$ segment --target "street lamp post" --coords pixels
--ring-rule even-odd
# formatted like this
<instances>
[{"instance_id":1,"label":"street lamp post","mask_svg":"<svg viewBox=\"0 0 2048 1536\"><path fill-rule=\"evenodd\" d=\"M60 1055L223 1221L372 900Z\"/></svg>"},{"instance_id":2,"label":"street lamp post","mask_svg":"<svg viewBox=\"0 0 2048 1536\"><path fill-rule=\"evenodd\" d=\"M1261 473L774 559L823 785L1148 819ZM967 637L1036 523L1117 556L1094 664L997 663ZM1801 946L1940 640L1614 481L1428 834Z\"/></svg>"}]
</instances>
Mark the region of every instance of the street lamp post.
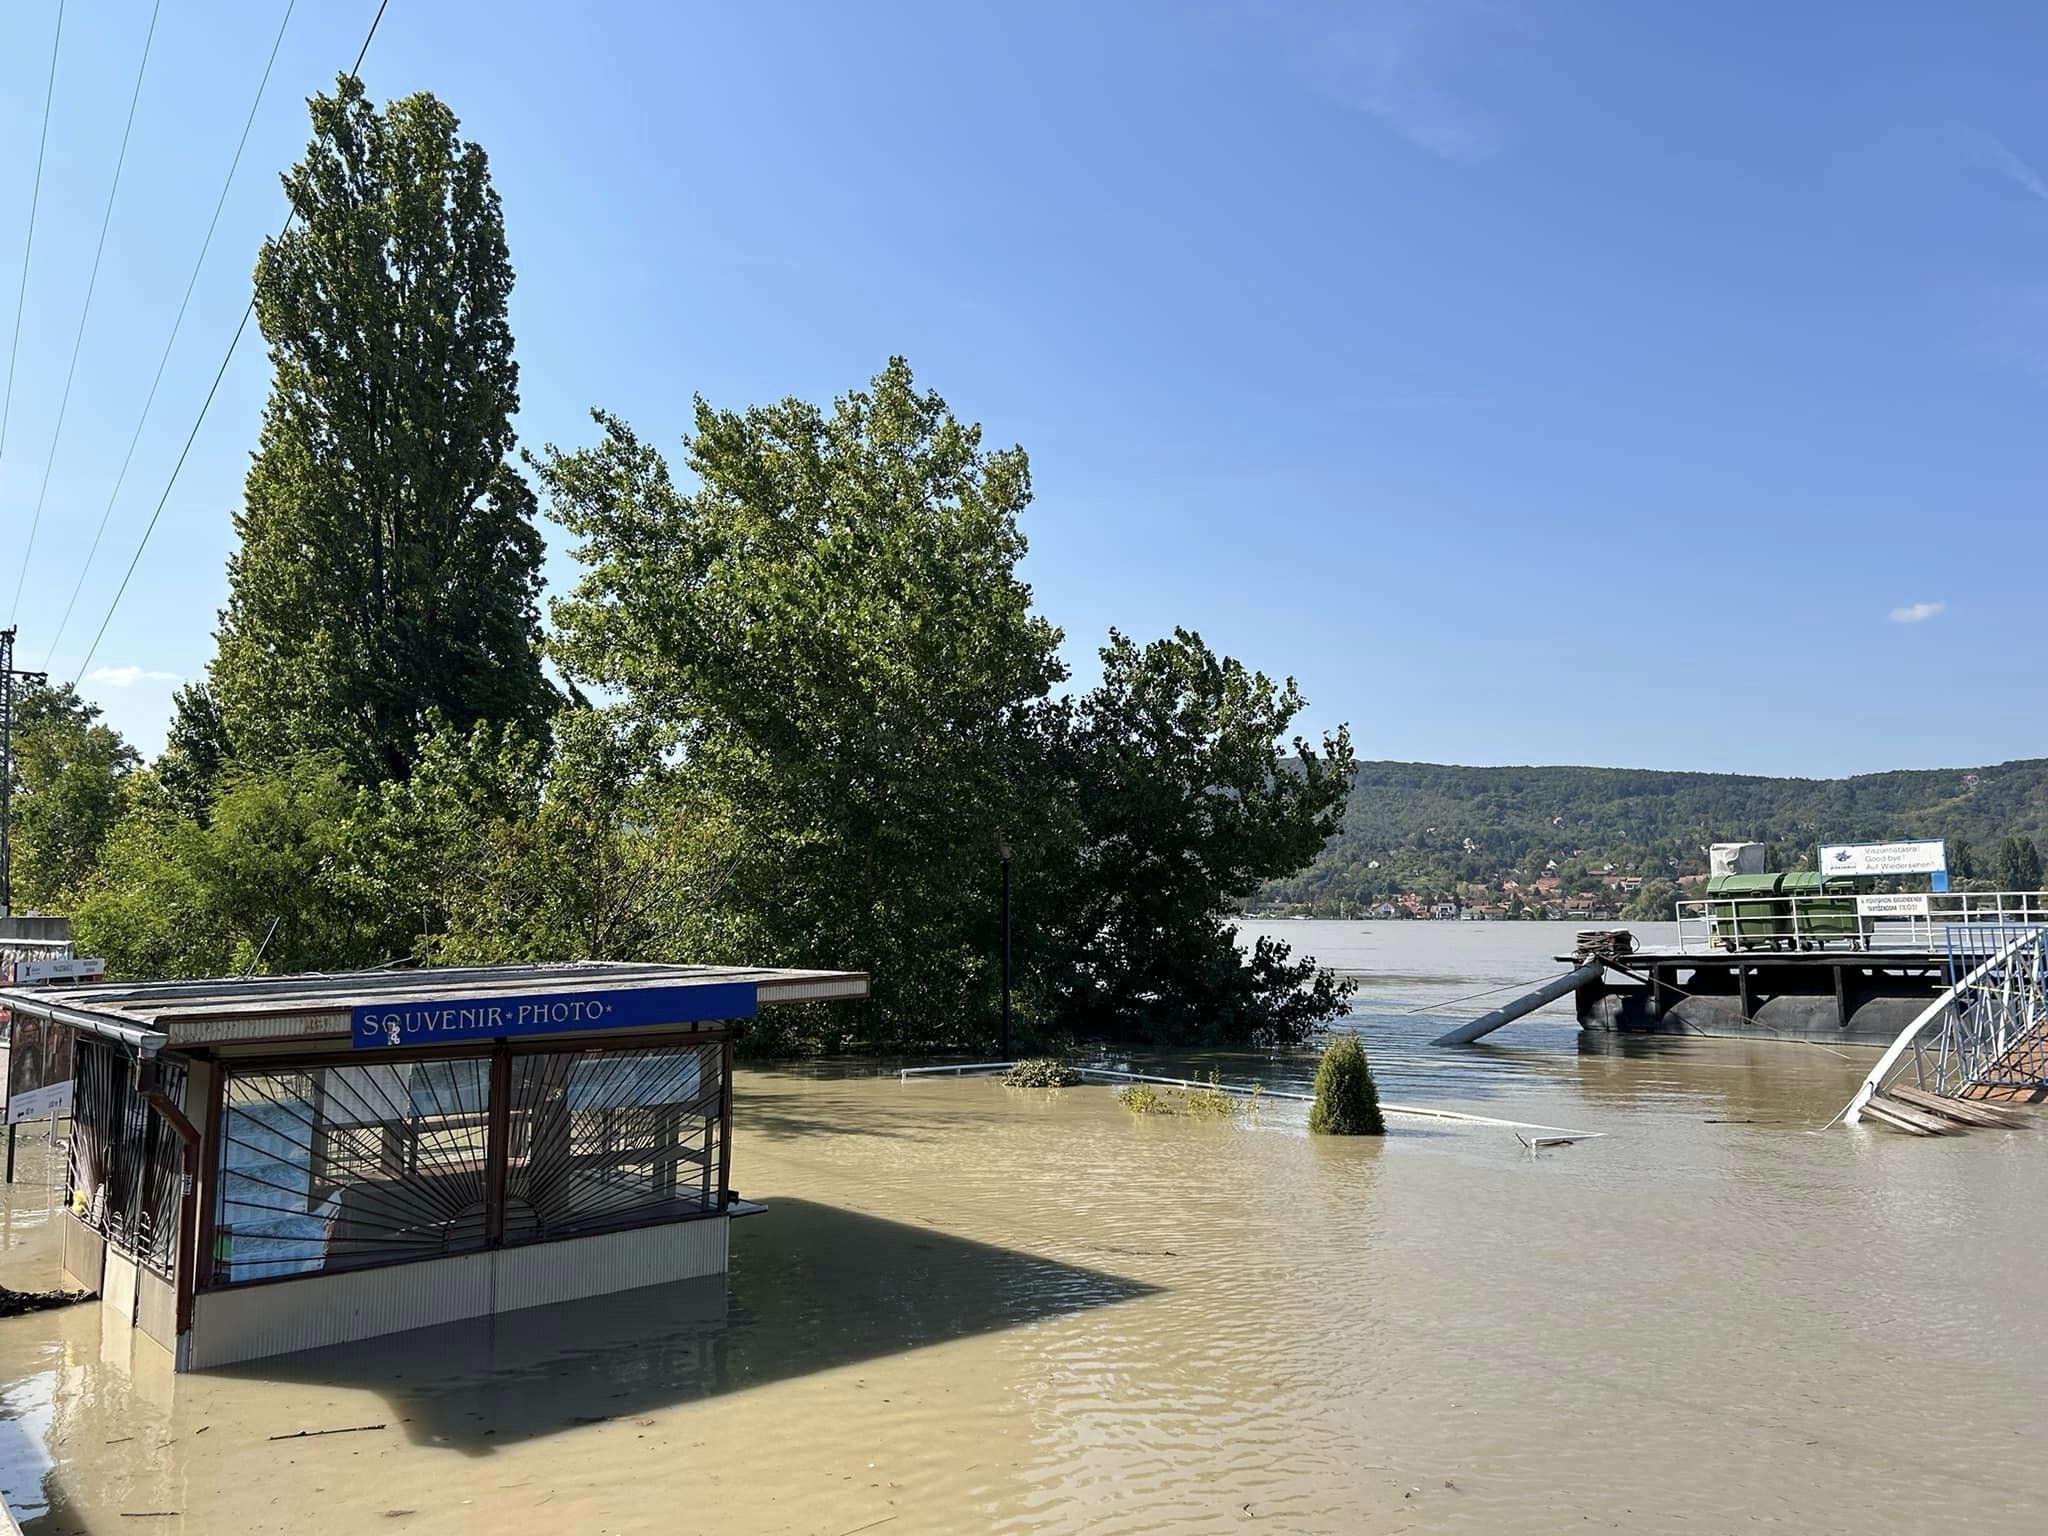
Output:
<instances>
[{"instance_id":1,"label":"street lamp post","mask_svg":"<svg viewBox=\"0 0 2048 1536\"><path fill-rule=\"evenodd\" d=\"M998 832L997 843L1001 864L1001 920L1002 936L1001 967L1001 1015L1000 1058L1006 1061L1010 1059L1011 1045L1011 991L1012 969L1011 924L1011 847L1005 834Z\"/></svg>"}]
</instances>

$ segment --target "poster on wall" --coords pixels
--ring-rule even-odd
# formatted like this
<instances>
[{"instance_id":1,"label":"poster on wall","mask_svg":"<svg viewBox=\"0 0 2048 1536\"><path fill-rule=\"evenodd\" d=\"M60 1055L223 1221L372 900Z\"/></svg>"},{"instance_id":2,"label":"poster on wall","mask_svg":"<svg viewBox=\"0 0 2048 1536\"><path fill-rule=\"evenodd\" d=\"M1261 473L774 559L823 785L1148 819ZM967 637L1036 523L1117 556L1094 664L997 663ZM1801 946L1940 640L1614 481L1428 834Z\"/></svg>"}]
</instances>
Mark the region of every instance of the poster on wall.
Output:
<instances>
[{"instance_id":1,"label":"poster on wall","mask_svg":"<svg viewBox=\"0 0 2048 1536\"><path fill-rule=\"evenodd\" d=\"M71 1112L73 1097L73 1062L75 1030L68 1025L17 1015L12 1020L7 1063L7 1125Z\"/></svg>"}]
</instances>

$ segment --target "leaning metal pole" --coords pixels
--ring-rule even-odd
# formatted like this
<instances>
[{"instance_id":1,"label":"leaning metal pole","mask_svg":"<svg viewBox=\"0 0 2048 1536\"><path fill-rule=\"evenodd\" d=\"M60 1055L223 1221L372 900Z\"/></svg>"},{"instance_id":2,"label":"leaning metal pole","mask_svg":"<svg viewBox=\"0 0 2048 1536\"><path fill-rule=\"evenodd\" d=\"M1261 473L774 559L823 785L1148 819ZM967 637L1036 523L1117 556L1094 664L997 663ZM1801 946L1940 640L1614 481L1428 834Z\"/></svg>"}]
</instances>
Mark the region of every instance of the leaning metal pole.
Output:
<instances>
[{"instance_id":1,"label":"leaning metal pole","mask_svg":"<svg viewBox=\"0 0 2048 1536\"><path fill-rule=\"evenodd\" d=\"M1432 1041L1432 1045L1459 1045L1471 1043L1521 1017L1584 987L1598 982L1604 973L1604 963L1596 958L1499 1008L1443 1034Z\"/></svg>"}]
</instances>

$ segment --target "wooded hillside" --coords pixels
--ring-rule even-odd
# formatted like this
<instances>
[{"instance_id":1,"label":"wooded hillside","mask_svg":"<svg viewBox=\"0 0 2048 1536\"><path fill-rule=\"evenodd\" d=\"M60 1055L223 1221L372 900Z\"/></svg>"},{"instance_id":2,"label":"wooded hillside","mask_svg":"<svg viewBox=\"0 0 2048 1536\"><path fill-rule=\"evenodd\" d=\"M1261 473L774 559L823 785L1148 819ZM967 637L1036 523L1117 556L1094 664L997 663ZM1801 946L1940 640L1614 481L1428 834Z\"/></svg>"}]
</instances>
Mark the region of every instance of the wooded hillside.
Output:
<instances>
[{"instance_id":1,"label":"wooded hillside","mask_svg":"<svg viewBox=\"0 0 2048 1536\"><path fill-rule=\"evenodd\" d=\"M1405 892L1450 897L1464 888L1532 878L1554 862L1565 882L1604 865L1653 880L1704 871L1710 843L1752 840L1775 844L1776 868L1796 867L1821 842L1945 837L1957 873L1989 878L2000 840L2017 834L2048 845L2048 758L1980 768L1898 771L1831 780L1577 767L1479 768L1399 762L1360 762L1341 830L1306 872L1266 887L1263 901L1328 905L1374 901Z\"/></svg>"}]
</instances>

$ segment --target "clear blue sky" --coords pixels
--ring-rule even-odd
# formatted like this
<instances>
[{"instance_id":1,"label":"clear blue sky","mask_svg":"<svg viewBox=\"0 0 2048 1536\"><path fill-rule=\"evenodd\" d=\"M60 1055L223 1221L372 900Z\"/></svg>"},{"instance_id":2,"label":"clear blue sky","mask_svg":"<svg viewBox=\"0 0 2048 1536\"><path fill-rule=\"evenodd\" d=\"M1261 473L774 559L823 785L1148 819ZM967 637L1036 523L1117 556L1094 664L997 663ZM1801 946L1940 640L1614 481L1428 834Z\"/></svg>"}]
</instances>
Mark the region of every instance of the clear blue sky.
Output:
<instances>
[{"instance_id":1,"label":"clear blue sky","mask_svg":"<svg viewBox=\"0 0 2048 1536\"><path fill-rule=\"evenodd\" d=\"M2048 437L2048 9L2039 5L1562 3L705 6L393 0L363 73L374 96L435 90L490 152L514 256L525 442L582 443L600 403L673 448L696 391L724 405L844 391L898 352L993 440L1030 449L1037 489L1028 574L1083 677L1108 625L1148 638L1180 624L1308 692L1315 727L1349 719L1362 755L1472 762L1571 762L1826 774L2048 754L2048 672L2041 655ZM107 500L283 5L165 0L20 613L23 665L40 663ZM150 3L72 0L67 12L0 492L0 603L10 599L42 476ZM70 678L163 485L244 302L254 252L284 213L275 174L304 147L304 101L354 55L375 0L300 0L159 399L53 671ZM202 673L268 370L252 327L84 687L146 749L159 745L172 681ZM10 340L55 0L0 5L0 345ZM552 528L556 590L574 570Z\"/></svg>"}]
</instances>

